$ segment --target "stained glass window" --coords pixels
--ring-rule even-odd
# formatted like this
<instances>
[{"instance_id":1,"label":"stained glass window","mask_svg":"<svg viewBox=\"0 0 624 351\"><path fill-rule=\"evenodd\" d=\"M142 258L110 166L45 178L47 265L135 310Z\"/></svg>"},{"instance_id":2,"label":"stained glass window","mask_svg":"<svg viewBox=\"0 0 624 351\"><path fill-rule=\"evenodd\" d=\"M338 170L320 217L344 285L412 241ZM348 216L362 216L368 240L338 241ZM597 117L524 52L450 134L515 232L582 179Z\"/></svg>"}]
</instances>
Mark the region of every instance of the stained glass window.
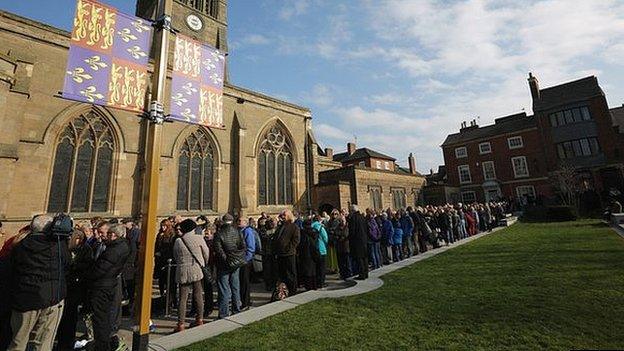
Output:
<instances>
[{"instance_id":1,"label":"stained glass window","mask_svg":"<svg viewBox=\"0 0 624 351\"><path fill-rule=\"evenodd\" d=\"M215 180L214 173L214 149L208 135L202 130L197 130L186 138L180 150L178 162L178 178L177 209L184 211L205 211L214 210L214 184Z\"/></svg>"},{"instance_id":2,"label":"stained glass window","mask_svg":"<svg viewBox=\"0 0 624 351\"><path fill-rule=\"evenodd\" d=\"M48 212L71 212L75 213L90 212L109 212L110 195L113 173L113 162L116 145L113 135L112 128L105 119L94 111L90 111L75 118L65 126L57 142L51 184L48 203Z\"/></svg>"},{"instance_id":3,"label":"stained glass window","mask_svg":"<svg viewBox=\"0 0 624 351\"><path fill-rule=\"evenodd\" d=\"M293 203L293 157L291 144L283 131L279 126L275 125L269 129L262 137L258 154L258 205L289 205Z\"/></svg>"}]
</instances>

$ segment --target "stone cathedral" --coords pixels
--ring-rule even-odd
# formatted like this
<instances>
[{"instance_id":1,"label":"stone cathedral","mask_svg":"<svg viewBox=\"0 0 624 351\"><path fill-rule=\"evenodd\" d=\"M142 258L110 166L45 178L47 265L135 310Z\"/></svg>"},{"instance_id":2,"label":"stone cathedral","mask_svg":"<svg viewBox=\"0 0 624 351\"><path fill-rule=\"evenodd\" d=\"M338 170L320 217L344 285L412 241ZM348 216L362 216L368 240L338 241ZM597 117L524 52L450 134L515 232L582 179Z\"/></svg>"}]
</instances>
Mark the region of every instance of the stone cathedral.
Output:
<instances>
[{"instance_id":1,"label":"stone cathedral","mask_svg":"<svg viewBox=\"0 0 624 351\"><path fill-rule=\"evenodd\" d=\"M0 171L0 218L11 231L25 223L36 213L69 211L75 218L106 217L127 217L140 215L145 146L146 122L134 113L65 100L59 95L64 79L70 36L68 32L0 10ZM211 129L180 123L166 123L164 127L160 183L159 216L178 214L187 217L203 214L214 215L226 212L249 215L265 212L274 213L286 207L311 209L311 188L318 176L314 174L318 147L311 132L311 114L308 109L233 85L226 80L224 91L224 129ZM227 0L176 0L173 9L173 26L179 32L227 52ZM135 15L153 20L156 0L138 0Z\"/></svg>"}]
</instances>

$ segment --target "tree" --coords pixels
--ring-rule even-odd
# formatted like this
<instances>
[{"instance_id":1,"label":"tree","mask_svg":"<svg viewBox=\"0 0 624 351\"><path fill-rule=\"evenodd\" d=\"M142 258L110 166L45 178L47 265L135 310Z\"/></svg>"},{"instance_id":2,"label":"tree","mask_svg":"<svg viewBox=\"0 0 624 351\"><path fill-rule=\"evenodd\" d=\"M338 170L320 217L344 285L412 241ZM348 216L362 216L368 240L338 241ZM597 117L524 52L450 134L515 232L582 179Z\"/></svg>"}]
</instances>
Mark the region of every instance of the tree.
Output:
<instances>
[{"instance_id":1,"label":"tree","mask_svg":"<svg viewBox=\"0 0 624 351\"><path fill-rule=\"evenodd\" d=\"M563 205L572 207L577 210L579 209L579 196L581 192L581 184L580 177L575 168L571 165L563 164L557 170L552 173L552 177L555 189L556 189Z\"/></svg>"}]
</instances>

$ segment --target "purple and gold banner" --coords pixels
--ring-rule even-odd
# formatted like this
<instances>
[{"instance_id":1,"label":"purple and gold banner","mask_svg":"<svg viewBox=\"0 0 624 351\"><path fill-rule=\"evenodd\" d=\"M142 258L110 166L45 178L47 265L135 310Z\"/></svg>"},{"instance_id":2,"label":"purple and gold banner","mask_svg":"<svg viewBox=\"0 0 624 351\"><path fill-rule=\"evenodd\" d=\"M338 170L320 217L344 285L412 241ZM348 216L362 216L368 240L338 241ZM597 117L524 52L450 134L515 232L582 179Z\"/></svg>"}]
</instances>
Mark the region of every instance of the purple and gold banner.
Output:
<instances>
[{"instance_id":1,"label":"purple and gold banner","mask_svg":"<svg viewBox=\"0 0 624 351\"><path fill-rule=\"evenodd\" d=\"M173 69L170 110L170 118L174 120L211 127L223 128L223 89L225 66L225 55L216 49L202 44L188 37L178 34L176 40Z\"/></svg>"},{"instance_id":2,"label":"purple and gold banner","mask_svg":"<svg viewBox=\"0 0 624 351\"><path fill-rule=\"evenodd\" d=\"M152 30L151 23L145 20L118 12L116 9L91 0L78 0L70 46L69 55L62 96L69 99L133 111L142 112L145 107L145 97L148 80L147 68L152 38Z\"/></svg>"}]
</instances>

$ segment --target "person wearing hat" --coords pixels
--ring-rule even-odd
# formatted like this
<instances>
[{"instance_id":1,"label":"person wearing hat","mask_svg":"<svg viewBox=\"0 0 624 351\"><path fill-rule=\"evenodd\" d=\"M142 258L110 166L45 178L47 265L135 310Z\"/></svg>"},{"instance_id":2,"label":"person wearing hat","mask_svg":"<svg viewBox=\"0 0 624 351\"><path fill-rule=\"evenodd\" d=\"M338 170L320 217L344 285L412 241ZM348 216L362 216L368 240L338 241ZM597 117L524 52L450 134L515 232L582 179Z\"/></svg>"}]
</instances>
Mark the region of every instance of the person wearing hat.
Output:
<instances>
[{"instance_id":1,"label":"person wearing hat","mask_svg":"<svg viewBox=\"0 0 624 351\"><path fill-rule=\"evenodd\" d=\"M175 276L176 282L179 286L179 309L178 324L174 331L175 333L185 329L185 320L187 305L188 295L192 290L193 296L193 300L196 307L196 318L195 322L191 324L191 327L203 324L204 305L202 279L204 278L202 268L208 263L209 255L209 250L202 236L194 235L197 224L191 219L185 219L176 226L181 235L174 243L173 251L175 262L177 263Z\"/></svg>"}]
</instances>

